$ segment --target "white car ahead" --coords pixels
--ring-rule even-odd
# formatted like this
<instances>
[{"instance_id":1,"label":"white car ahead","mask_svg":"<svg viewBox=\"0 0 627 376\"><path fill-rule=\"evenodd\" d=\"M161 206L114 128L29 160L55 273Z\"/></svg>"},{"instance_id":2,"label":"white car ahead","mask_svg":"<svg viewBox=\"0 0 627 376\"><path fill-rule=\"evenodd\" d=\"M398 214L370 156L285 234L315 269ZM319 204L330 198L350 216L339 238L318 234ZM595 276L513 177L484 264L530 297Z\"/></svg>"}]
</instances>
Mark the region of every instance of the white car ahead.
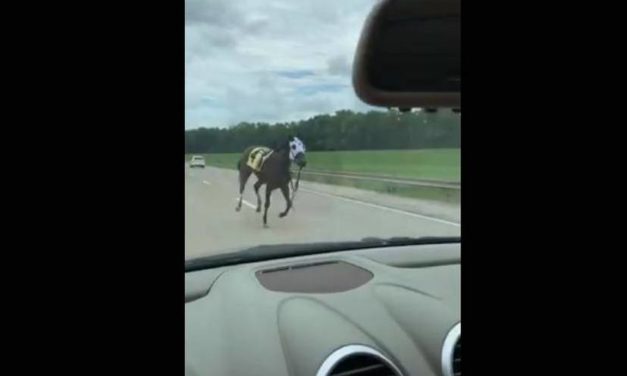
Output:
<instances>
[{"instance_id":1,"label":"white car ahead","mask_svg":"<svg viewBox=\"0 0 627 376\"><path fill-rule=\"evenodd\" d=\"M204 157L200 156L193 156L190 162L190 168L198 167L203 168L205 168L205 161Z\"/></svg>"}]
</instances>

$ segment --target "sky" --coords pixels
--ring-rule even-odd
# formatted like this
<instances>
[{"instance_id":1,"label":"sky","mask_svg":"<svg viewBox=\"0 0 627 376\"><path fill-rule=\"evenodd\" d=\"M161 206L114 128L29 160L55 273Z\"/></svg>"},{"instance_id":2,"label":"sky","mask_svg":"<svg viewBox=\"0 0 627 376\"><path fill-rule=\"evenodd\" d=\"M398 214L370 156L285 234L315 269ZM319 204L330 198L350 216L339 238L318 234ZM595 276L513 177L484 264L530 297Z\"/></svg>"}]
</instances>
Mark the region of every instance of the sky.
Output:
<instances>
[{"instance_id":1,"label":"sky","mask_svg":"<svg viewBox=\"0 0 627 376\"><path fill-rule=\"evenodd\" d=\"M377 0L186 0L185 43L185 129L204 127L227 127L244 121L270 123L302 120L321 113L330 113L342 109L361 111L372 109L357 98L351 85L351 73L353 56L364 21Z\"/></svg>"}]
</instances>

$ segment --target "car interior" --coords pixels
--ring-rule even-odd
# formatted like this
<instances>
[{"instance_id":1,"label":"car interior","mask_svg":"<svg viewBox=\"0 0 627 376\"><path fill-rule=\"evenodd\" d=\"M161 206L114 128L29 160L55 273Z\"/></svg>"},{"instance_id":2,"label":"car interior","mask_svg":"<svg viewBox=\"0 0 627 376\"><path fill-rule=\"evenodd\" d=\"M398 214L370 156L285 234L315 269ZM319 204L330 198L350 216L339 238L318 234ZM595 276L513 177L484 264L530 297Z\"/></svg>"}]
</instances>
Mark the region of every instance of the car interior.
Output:
<instances>
[{"instance_id":1,"label":"car interior","mask_svg":"<svg viewBox=\"0 0 627 376\"><path fill-rule=\"evenodd\" d=\"M360 242L308 245L282 244L283 251L267 251L264 247L186 262L185 279L185 374L190 376L209 375L335 375L387 375L446 376L461 375L461 237L434 238L366 239ZM445 109L460 109L461 70L460 65L460 0L385 0L377 3L363 26L353 63L353 86L359 98L370 105L407 110L414 108Z\"/></svg>"}]
</instances>

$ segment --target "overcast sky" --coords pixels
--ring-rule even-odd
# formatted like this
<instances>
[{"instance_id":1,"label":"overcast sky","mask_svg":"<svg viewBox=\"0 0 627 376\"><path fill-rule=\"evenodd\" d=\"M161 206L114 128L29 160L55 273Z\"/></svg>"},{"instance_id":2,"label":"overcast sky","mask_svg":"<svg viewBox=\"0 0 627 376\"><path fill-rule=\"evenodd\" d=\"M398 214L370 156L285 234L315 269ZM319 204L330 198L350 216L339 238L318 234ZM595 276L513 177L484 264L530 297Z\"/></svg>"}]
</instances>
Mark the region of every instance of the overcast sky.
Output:
<instances>
[{"instance_id":1,"label":"overcast sky","mask_svg":"<svg viewBox=\"0 0 627 376\"><path fill-rule=\"evenodd\" d=\"M355 95L351 85L351 67L354 52L364 20L377 0L186 0L185 47L186 78L185 83L185 121L187 129L201 127L226 127L243 121L270 122L300 120L322 113L330 113L340 109L369 110Z\"/></svg>"}]
</instances>

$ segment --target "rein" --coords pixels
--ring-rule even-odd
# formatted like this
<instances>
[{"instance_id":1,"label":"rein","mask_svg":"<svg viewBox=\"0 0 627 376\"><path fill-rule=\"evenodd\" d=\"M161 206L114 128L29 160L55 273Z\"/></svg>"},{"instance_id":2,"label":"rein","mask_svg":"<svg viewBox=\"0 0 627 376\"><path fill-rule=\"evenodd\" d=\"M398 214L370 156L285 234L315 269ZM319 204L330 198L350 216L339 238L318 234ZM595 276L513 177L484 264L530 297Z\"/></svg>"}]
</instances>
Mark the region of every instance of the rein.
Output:
<instances>
[{"instance_id":1,"label":"rein","mask_svg":"<svg viewBox=\"0 0 627 376\"><path fill-rule=\"evenodd\" d=\"M292 196L291 200L292 204L292 208L294 207L293 205L293 201L294 199L299 186L299 184L301 173L302 167L299 167L299 169L297 175L296 184L293 183L292 179L290 179L290 183L292 186Z\"/></svg>"}]
</instances>

